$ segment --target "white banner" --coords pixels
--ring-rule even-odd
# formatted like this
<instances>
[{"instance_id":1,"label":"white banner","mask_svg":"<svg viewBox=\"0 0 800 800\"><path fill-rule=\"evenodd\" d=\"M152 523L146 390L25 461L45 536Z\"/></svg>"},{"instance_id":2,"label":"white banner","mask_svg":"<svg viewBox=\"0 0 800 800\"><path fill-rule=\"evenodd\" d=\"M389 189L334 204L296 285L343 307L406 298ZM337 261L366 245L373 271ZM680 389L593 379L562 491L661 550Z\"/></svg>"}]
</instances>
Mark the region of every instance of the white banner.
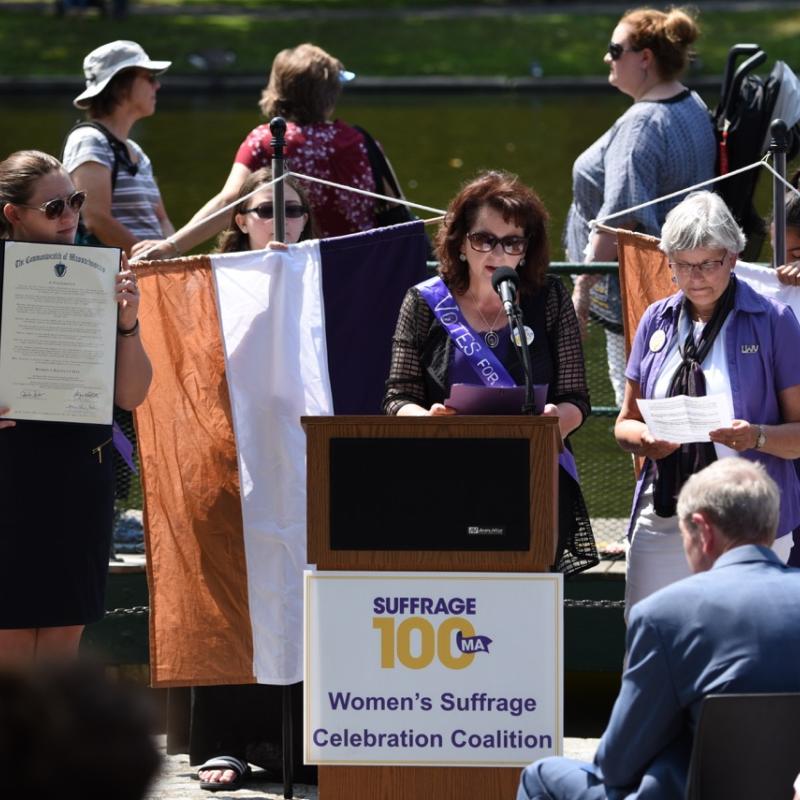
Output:
<instances>
[{"instance_id":1,"label":"white banner","mask_svg":"<svg viewBox=\"0 0 800 800\"><path fill-rule=\"evenodd\" d=\"M305 436L299 420L302 415L330 415L333 411L327 361L318 241L306 241L285 252L266 250L212 256L238 459L255 677L259 683L284 684L301 681L301 582L306 563L306 493Z\"/></svg>"},{"instance_id":2,"label":"white banner","mask_svg":"<svg viewBox=\"0 0 800 800\"><path fill-rule=\"evenodd\" d=\"M306 763L360 765L523 766L538 758L561 754L563 730L563 582L561 574L515 573L419 573L305 572L305 710L304 755Z\"/></svg>"}]
</instances>

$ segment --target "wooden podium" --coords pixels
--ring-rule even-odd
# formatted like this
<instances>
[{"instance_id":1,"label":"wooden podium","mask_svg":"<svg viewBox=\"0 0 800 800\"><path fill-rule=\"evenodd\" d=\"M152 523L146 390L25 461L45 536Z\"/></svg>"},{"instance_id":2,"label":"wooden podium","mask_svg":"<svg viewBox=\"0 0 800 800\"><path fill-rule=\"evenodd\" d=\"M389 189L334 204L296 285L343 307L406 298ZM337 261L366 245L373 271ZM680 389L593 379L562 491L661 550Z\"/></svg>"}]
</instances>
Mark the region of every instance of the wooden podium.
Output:
<instances>
[{"instance_id":1,"label":"wooden podium","mask_svg":"<svg viewBox=\"0 0 800 800\"><path fill-rule=\"evenodd\" d=\"M548 572L553 562L557 540L557 460L561 443L557 418L512 416L449 417L334 416L301 418L307 437L307 558L318 570ZM503 800L515 797L521 769L507 767L319 766L320 800L372 798L383 800L463 800L470 797Z\"/></svg>"}]
</instances>

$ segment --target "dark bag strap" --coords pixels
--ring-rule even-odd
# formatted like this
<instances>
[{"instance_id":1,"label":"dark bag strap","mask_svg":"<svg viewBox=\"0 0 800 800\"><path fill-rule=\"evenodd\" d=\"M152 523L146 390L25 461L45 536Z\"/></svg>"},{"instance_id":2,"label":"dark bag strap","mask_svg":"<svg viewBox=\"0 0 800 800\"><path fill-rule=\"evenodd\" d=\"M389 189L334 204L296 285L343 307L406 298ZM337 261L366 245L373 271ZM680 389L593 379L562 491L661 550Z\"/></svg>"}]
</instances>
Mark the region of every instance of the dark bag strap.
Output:
<instances>
[{"instance_id":1,"label":"dark bag strap","mask_svg":"<svg viewBox=\"0 0 800 800\"><path fill-rule=\"evenodd\" d=\"M403 196L395 176L380 147L371 135L364 129L359 126L353 126L353 128L362 134L373 174L377 193L383 194L384 179L394 193L397 198L402 198Z\"/></svg>"},{"instance_id":2,"label":"dark bag strap","mask_svg":"<svg viewBox=\"0 0 800 800\"><path fill-rule=\"evenodd\" d=\"M111 183L112 191L114 190L120 165L124 167L129 174L133 176L137 174L138 170L138 165L132 161L128 150L126 144L119 139L104 126L100 123L95 121L83 121L76 124L71 128L66 137L62 149L62 162L68 137L76 130L83 127L90 127L103 133L112 151L114 158Z\"/></svg>"},{"instance_id":3,"label":"dark bag strap","mask_svg":"<svg viewBox=\"0 0 800 800\"><path fill-rule=\"evenodd\" d=\"M376 190L380 194L384 194L384 178L397 198L403 199L403 195L396 177L382 150L368 132L359 126L352 127L362 134L373 174ZM395 224L416 219L409 207L380 200L377 206L379 219L382 214L397 217L390 220L384 220L384 224ZM429 237L425 233L426 249L426 260L431 261L436 258Z\"/></svg>"}]
</instances>

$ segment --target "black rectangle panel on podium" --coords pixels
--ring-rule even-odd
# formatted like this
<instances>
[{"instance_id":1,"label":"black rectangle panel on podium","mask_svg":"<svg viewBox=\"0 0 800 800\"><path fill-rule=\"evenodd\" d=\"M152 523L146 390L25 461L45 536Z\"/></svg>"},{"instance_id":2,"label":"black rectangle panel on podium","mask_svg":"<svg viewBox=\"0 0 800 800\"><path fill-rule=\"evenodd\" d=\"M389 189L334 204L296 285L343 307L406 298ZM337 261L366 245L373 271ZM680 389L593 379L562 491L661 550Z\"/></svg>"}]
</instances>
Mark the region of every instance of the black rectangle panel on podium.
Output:
<instances>
[{"instance_id":1,"label":"black rectangle panel on podium","mask_svg":"<svg viewBox=\"0 0 800 800\"><path fill-rule=\"evenodd\" d=\"M486 438L435 439L412 438L333 438L330 442L330 546L332 550L462 550L489 551L529 550L531 540L529 494L531 475L530 443L527 439Z\"/></svg>"}]
</instances>

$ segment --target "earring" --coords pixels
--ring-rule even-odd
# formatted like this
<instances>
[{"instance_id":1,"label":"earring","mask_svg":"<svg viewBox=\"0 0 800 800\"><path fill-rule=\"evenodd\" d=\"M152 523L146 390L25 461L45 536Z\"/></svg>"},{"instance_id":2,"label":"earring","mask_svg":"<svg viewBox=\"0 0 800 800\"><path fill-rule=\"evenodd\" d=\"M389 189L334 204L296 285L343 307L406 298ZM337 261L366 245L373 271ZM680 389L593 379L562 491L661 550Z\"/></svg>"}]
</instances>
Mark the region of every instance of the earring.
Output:
<instances>
[{"instance_id":1,"label":"earring","mask_svg":"<svg viewBox=\"0 0 800 800\"><path fill-rule=\"evenodd\" d=\"M521 267L525 265L525 259L523 256L518 263L518 267Z\"/></svg>"},{"instance_id":2,"label":"earring","mask_svg":"<svg viewBox=\"0 0 800 800\"><path fill-rule=\"evenodd\" d=\"M461 262L465 262L467 260L466 257L465 253L461 252L459 255L459 259Z\"/></svg>"},{"instance_id":3,"label":"earring","mask_svg":"<svg viewBox=\"0 0 800 800\"><path fill-rule=\"evenodd\" d=\"M673 275L671 278L671 282L674 284L678 283L677 282L677 280L676 276Z\"/></svg>"}]
</instances>

